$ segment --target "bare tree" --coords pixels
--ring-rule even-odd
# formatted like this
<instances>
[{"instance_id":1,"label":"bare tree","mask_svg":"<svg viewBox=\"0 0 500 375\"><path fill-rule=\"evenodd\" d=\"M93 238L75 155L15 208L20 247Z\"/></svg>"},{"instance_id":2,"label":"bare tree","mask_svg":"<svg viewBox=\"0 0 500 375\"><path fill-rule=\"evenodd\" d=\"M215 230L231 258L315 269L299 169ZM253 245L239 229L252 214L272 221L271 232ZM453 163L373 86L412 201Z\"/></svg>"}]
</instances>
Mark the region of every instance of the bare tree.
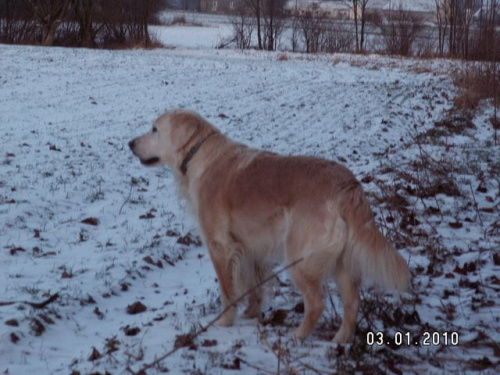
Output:
<instances>
[{"instance_id":1,"label":"bare tree","mask_svg":"<svg viewBox=\"0 0 500 375\"><path fill-rule=\"evenodd\" d=\"M475 0L464 0L464 6L462 9L462 13L461 22L462 30L461 34L462 40L462 47L461 45L463 57L467 59L469 58L470 40L470 31L472 23L474 12L473 4Z\"/></svg>"},{"instance_id":2,"label":"bare tree","mask_svg":"<svg viewBox=\"0 0 500 375\"><path fill-rule=\"evenodd\" d=\"M352 8L354 20L355 28L356 51L359 52L364 50L365 36L365 29L367 16L366 15L366 10L369 0L352 0Z\"/></svg>"},{"instance_id":3,"label":"bare tree","mask_svg":"<svg viewBox=\"0 0 500 375\"><path fill-rule=\"evenodd\" d=\"M308 11L296 17L305 46L307 53L327 52L328 53L353 51L354 38L352 34L352 29L350 24L339 23L334 20L324 17L320 12Z\"/></svg>"},{"instance_id":4,"label":"bare tree","mask_svg":"<svg viewBox=\"0 0 500 375\"><path fill-rule=\"evenodd\" d=\"M152 42L151 37L149 30L149 24L151 21L154 14L159 11L159 7L160 3L159 0L143 0L142 3L141 19L141 23L143 31L143 39L145 47L147 48L151 47Z\"/></svg>"},{"instance_id":5,"label":"bare tree","mask_svg":"<svg viewBox=\"0 0 500 375\"><path fill-rule=\"evenodd\" d=\"M20 2L19 0L4 0L0 2L0 42L7 43L18 43L33 42L36 32L36 26L32 18L31 13L24 2Z\"/></svg>"},{"instance_id":6,"label":"bare tree","mask_svg":"<svg viewBox=\"0 0 500 375\"><path fill-rule=\"evenodd\" d=\"M231 22L233 29L233 33L231 39L228 41L224 42L224 45L235 43L237 48L242 49L247 49L251 46L251 41L254 29L254 23L252 18L250 14L250 11L244 3L240 3L236 10L234 19L232 18Z\"/></svg>"},{"instance_id":7,"label":"bare tree","mask_svg":"<svg viewBox=\"0 0 500 375\"><path fill-rule=\"evenodd\" d=\"M27 3L41 30L41 38L40 43L46 46L50 46L54 44L54 39L56 31L66 16L70 4L70 0L23 0Z\"/></svg>"},{"instance_id":8,"label":"bare tree","mask_svg":"<svg viewBox=\"0 0 500 375\"><path fill-rule=\"evenodd\" d=\"M324 32L323 25L322 26L323 21L321 17L317 14L313 12L308 11L298 17L300 27L305 44L307 53L315 53L320 51L321 41L322 36Z\"/></svg>"},{"instance_id":9,"label":"bare tree","mask_svg":"<svg viewBox=\"0 0 500 375\"><path fill-rule=\"evenodd\" d=\"M72 6L73 11L75 19L79 26L79 32L80 42L81 46L86 47L95 47L95 37L97 32L95 29L95 15L97 6L100 6L96 3L100 0L71 0Z\"/></svg>"},{"instance_id":10,"label":"bare tree","mask_svg":"<svg viewBox=\"0 0 500 375\"><path fill-rule=\"evenodd\" d=\"M380 16L376 18L376 22L381 31L383 40L388 53L404 56L410 55L412 51L412 46L421 30L423 29L423 21L421 17L400 7L398 10L391 11L386 18Z\"/></svg>"},{"instance_id":11,"label":"bare tree","mask_svg":"<svg viewBox=\"0 0 500 375\"><path fill-rule=\"evenodd\" d=\"M321 51L329 53L345 52L349 52L353 50L353 42L352 29L348 26L332 21L324 21L324 35L321 39Z\"/></svg>"},{"instance_id":12,"label":"bare tree","mask_svg":"<svg viewBox=\"0 0 500 375\"><path fill-rule=\"evenodd\" d=\"M248 9L255 19L256 31L257 35L258 49L274 50L276 48L277 42L282 32L284 25L282 8L283 9L284 0L243 0L243 3L246 9Z\"/></svg>"},{"instance_id":13,"label":"bare tree","mask_svg":"<svg viewBox=\"0 0 500 375\"><path fill-rule=\"evenodd\" d=\"M366 8L369 0L358 0L360 13L361 28L360 33L360 40L359 45L360 51L364 51L365 45L365 37L366 15Z\"/></svg>"},{"instance_id":14,"label":"bare tree","mask_svg":"<svg viewBox=\"0 0 500 375\"><path fill-rule=\"evenodd\" d=\"M264 23L263 33L263 37L264 45L266 50L271 51L277 49L278 42L284 27L284 21L282 8L283 2L282 0L265 0L265 11L263 19Z\"/></svg>"},{"instance_id":15,"label":"bare tree","mask_svg":"<svg viewBox=\"0 0 500 375\"><path fill-rule=\"evenodd\" d=\"M358 17L359 11L359 0L352 0L352 6L354 19L355 29L355 35L356 47L356 51L359 51L360 49L359 35L358 26L358 21L359 15Z\"/></svg>"},{"instance_id":16,"label":"bare tree","mask_svg":"<svg viewBox=\"0 0 500 375\"><path fill-rule=\"evenodd\" d=\"M441 56L444 54L445 42L448 26L446 14L447 14L447 7L448 5L447 0L435 0L436 8L436 19L438 31L438 52Z\"/></svg>"},{"instance_id":17,"label":"bare tree","mask_svg":"<svg viewBox=\"0 0 500 375\"><path fill-rule=\"evenodd\" d=\"M100 38L105 45L112 46L135 45L140 44L147 48L152 46L152 39L149 29L149 24L155 21L154 17L161 7L162 2L159 0L100 0L100 12L102 20L102 29Z\"/></svg>"},{"instance_id":18,"label":"bare tree","mask_svg":"<svg viewBox=\"0 0 500 375\"><path fill-rule=\"evenodd\" d=\"M500 19L498 19L499 5L497 0L487 0L481 5L477 28L476 27L477 33L473 44L474 48L473 56L477 59L493 61L500 59L500 38L498 26L500 25Z\"/></svg>"},{"instance_id":19,"label":"bare tree","mask_svg":"<svg viewBox=\"0 0 500 375\"><path fill-rule=\"evenodd\" d=\"M486 51L490 51L493 45L488 45L486 35L491 35L491 28L487 25L491 25L491 16L496 14L498 10L492 11L492 9L498 7L498 0L435 0L436 8L436 15L438 35L438 53L443 54L448 53L449 55L461 57L467 59L484 59Z\"/></svg>"},{"instance_id":20,"label":"bare tree","mask_svg":"<svg viewBox=\"0 0 500 375\"><path fill-rule=\"evenodd\" d=\"M300 27L299 18L296 9L293 15L291 29L291 34L290 39L292 50L292 52L296 52L298 50L299 46L299 41L298 43L299 35L299 25Z\"/></svg>"},{"instance_id":21,"label":"bare tree","mask_svg":"<svg viewBox=\"0 0 500 375\"><path fill-rule=\"evenodd\" d=\"M475 7L476 0L447 0L445 6L446 14L448 18L447 23L450 25L448 38L449 40L449 54L456 56L461 56L465 58L469 58L470 40L470 33Z\"/></svg>"},{"instance_id":22,"label":"bare tree","mask_svg":"<svg viewBox=\"0 0 500 375\"><path fill-rule=\"evenodd\" d=\"M258 49L263 49L262 35L261 30L262 32L262 16L263 0L243 0L244 4L248 8L255 18L257 37L258 45Z\"/></svg>"},{"instance_id":23,"label":"bare tree","mask_svg":"<svg viewBox=\"0 0 500 375\"><path fill-rule=\"evenodd\" d=\"M131 41L135 45L139 43L147 47L152 46L152 38L148 27L163 4L165 0L0 0L0 41L13 43L37 41L43 45L52 45L56 43L66 45L90 47L94 47L103 45L121 47L129 45Z\"/></svg>"},{"instance_id":24,"label":"bare tree","mask_svg":"<svg viewBox=\"0 0 500 375\"><path fill-rule=\"evenodd\" d=\"M445 9L445 15L447 18L447 22L449 26L449 33L448 37L449 41L448 43L449 53L453 55L457 55L457 35L458 13L458 0L448 0Z\"/></svg>"}]
</instances>

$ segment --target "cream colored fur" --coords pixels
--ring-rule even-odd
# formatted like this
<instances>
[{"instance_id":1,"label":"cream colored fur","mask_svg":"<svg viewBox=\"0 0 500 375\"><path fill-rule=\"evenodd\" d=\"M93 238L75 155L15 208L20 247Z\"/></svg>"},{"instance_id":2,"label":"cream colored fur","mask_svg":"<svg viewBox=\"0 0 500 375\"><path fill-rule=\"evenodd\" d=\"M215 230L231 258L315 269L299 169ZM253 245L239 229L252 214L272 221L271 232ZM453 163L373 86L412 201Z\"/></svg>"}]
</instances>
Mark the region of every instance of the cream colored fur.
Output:
<instances>
[{"instance_id":1,"label":"cream colored fur","mask_svg":"<svg viewBox=\"0 0 500 375\"><path fill-rule=\"evenodd\" d=\"M183 194L197 218L220 284L222 305L229 310L218 321L219 325L230 326L234 322L236 311L233 301L265 277L267 260L281 254L287 264L303 257L304 259L289 270L294 281L303 294L305 306L305 317L293 336L304 339L312 332L323 310L322 284L325 278L334 275L344 306L344 317L340 328L334 338L334 342L349 342L354 336L361 282L366 280L383 287L406 291L410 284L410 273L405 261L394 249L376 227L371 209L359 183L351 172L342 165L323 159L301 156L284 156L250 148L229 139L196 113L184 109L165 113L154 122L152 131L131 141L128 145L144 164L151 166L167 165L171 168ZM253 318L260 314L262 291L259 287L249 297L244 317Z\"/></svg>"}]
</instances>

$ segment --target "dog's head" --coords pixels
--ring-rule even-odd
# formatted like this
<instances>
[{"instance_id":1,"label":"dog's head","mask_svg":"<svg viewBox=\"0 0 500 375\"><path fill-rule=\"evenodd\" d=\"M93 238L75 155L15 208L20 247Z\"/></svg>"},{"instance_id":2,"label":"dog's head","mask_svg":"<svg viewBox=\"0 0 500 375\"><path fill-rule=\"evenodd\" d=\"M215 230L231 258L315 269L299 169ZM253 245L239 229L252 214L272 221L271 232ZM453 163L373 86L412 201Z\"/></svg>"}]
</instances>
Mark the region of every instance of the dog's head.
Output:
<instances>
[{"instance_id":1,"label":"dog's head","mask_svg":"<svg viewBox=\"0 0 500 375\"><path fill-rule=\"evenodd\" d=\"M153 124L151 131L130 141L129 146L134 155L138 157L143 165L150 166L157 166L166 165L175 168L181 169L192 149L202 142L208 135L216 132L215 128L196 113L188 110L179 109L167 112L159 117Z\"/></svg>"}]
</instances>

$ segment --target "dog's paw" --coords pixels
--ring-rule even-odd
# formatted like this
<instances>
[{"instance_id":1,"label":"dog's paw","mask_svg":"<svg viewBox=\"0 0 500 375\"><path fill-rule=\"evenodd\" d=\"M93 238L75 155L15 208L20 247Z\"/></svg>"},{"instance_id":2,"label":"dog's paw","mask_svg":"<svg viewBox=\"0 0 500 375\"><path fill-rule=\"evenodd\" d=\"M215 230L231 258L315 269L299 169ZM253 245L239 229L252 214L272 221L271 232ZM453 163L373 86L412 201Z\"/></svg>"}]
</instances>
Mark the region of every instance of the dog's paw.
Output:
<instances>
[{"instance_id":1,"label":"dog's paw","mask_svg":"<svg viewBox=\"0 0 500 375\"><path fill-rule=\"evenodd\" d=\"M223 316L216 320L213 324L213 325L223 327L227 327L232 326L234 321L234 317L223 315Z\"/></svg>"},{"instance_id":2,"label":"dog's paw","mask_svg":"<svg viewBox=\"0 0 500 375\"><path fill-rule=\"evenodd\" d=\"M336 334L333 339L332 341L335 343L341 344L345 344L349 343L353 340L354 336L354 334L345 330L340 329Z\"/></svg>"},{"instance_id":3,"label":"dog's paw","mask_svg":"<svg viewBox=\"0 0 500 375\"><path fill-rule=\"evenodd\" d=\"M252 319L257 318L259 317L261 313L260 309L251 308L249 307L250 308L245 309L241 316L244 319Z\"/></svg>"},{"instance_id":4,"label":"dog's paw","mask_svg":"<svg viewBox=\"0 0 500 375\"><path fill-rule=\"evenodd\" d=\"M308 334L304 334L304 333L299 330L301 329L297 329L287 335L288 338L300 341L302 342L303 341L308 337Z\"/></svg>"}]
</instances>

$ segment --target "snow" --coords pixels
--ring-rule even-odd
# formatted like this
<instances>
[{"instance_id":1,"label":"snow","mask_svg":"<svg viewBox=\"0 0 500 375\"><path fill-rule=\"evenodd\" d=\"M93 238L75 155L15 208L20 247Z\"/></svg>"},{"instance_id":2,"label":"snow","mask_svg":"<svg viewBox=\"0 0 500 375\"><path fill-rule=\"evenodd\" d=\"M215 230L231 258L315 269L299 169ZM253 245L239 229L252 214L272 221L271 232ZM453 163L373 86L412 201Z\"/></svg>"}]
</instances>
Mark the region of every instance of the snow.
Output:
<instances>
[{"instance_id":1,"label":"snow","mask_svg":"<svg viewBox=\"0 0 500 375\"><path fill-rule=\"evenodd\" d=\"M152 31L165 46L177 46L180 40L184 48L216 48L222 40L230 36L232 32L232 25L226 24L214 25L212 24L207 26L199 25L201 26L192 25L194 26L156 27L152 27ZM199 36L203 34L203 38Z\"/></svg>"},{"instance_id":2,"label":"snow","mask_svg":"<svg viewBox=\"0 0 500 375\"><path fill-rule=\"evenodd\" d=\"M287 154L304 154L342 161L361 179L372 178L364 184L381 225L409 261L414 275L415 293L398 298L390 292L379 296L363 292L364 304L376 307L368 314L359 313L357 343L339 348L330 342L338 326L341 307L334 285L329 284L328 306L315 333L303 344L286 337L297 325L302 315L293 311L301 297L283 273L265 305L266 316L279 309L288 310L286 324L268 325L238 319L233 328L210 327L195 340L196 348L181 348L147 373L235 373L277 373L277 369L307 373L363 370L361 365L384 371L444 373L482 369L484 374L497 371L500 331L498 297L498 266L491 257L499 250L498 207L498 180L493 179L500 161L498 146L492 146L491 107L486 104L474 120L477 129L416 146L414 138L434 128L434 123L447 117L456 89L447 73L458 68L455 62L390 59L378 56L322 55L281 54L212 49L219 36L215 27L200 35L196 27L165 28L160 34L174 49L111 51L0 45L0 123L2 150L0 167L0 371L4 374L46 373L53 374L135 371L172 349L177 336L195 331L215 318L219 310L218 285L205 247L178 239L188 234L197 235L196 223L179 197L168 168L145 169L128 150L127 141L148 130L152 121L167 108L186 107L200 112L229 136L248 145ZM374 348L361 345L366 329L390 332L458 331L460 346ZM420 199L406 191L429 178L425 169L410 169L425 150L438 162L452 161L451 177L455 178L462 196L438 195ZM392 188L407 199L419 222L410 233L397 228L401 213L381 197ZM405 313L417 312L422 323L389 326L384 316L392 316L398 306ZM126 308L139 301L148 308L143 313L129 314ZM39 310L25 302L43 302L56 293L60 297ZM423 214L431 206L439 207L440 215ZM97 226L81 223L90 217L98 220ZM404 172L415 177L416 181L405 180ZM101 354L90 360L94 348ZM356 357L355 347L366 350ZM482 184L487 192L475 191ZM458 221L462 228L449 227Z\"/></svg>"}]
</instances>

